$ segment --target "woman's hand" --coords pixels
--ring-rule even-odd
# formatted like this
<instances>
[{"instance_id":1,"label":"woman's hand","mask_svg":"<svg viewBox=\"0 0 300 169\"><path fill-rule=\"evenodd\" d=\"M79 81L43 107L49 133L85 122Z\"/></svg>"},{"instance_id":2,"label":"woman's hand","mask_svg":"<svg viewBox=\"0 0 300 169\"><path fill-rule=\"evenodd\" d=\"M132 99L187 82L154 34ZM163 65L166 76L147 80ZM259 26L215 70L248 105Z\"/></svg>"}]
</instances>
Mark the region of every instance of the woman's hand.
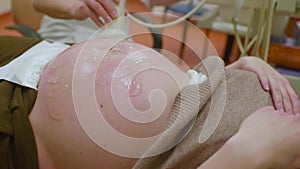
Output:
<instances>
[{"instance_id":1,"label":"woman's hand","mask_svg":"<svg viewBox=\"0 0 300 169\"><path fill-rule=\"evenodd\" d=\"M282 111L275 110L271 107L265 107L256 111L243 121L237 134L231 138L230 142L233 144L238 144L241 148L240 150L251 154L257 156L258 160L263 160L263 163L267 165L271 168L282 168L282 169L295 167L296 168L300 168L300 165L294 162L300 154L300 114L293 115L285 113Z\"/></svg>"},{"instance_id":2,"label":"woman's hand","mask_svg":"<svg viewBox=\"0 0 300 169\"><path fill-rule=\"evenodd\" d=\"M300 106L299 102L298 97L293 89L290 84L289 81L280 74L268 64L259 58L255 57L243 57L234 63L228 66L230 68L234 68L251 71L256 73L259 79L262 86L266 91L270 91L271 92L274 105L277 110L284 110L285 112L292 113L300 113Z\"/></svg>"}]
</instances>

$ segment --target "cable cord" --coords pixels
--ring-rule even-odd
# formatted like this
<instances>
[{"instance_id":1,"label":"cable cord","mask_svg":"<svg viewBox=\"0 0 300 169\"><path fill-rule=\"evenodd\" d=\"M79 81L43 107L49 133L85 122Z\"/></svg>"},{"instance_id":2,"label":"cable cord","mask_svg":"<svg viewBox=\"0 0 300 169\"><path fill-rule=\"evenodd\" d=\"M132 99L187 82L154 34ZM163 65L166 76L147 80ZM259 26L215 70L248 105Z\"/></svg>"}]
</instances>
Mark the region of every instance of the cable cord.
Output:
<instances>
[{"instance_id":1,"label":"cable cord","mask_svg":"<svg viewBox=\"0 0 300 169\"><path fill-rule=\"evenodd\" d=\"M273 17L278 1L279 0L268 0L268 10L265 9L265 0L261 1L262 5L260 7L260 14L259 21L257 29L257 35L253 36L251 41L249 43L250 35L252 32L250 29L251 25L253 25L254 11L254 3L252 0L250 7L250 16L247 27L248 29L245 36L245 41L243 45L237 27L237 17L239 14L243 4L244 0L237 0L235 7L234 14L232 21L234 30L234 34L237 40L237 43L242 56L246 56L248 51L253 47L252 54L257 55L259 47L262 46L262 58L267 62L267 56L269 48L271 32ZM183 16L173 21L167 23L159 24L146 23L142 21L133 15L129 14L129 18L141 25L146 27L159 29L160 28L164 28L173 26L182 22L189 18L207 2L207 0L202 0L195 8ZM125 9L126 0L121 0L119 4L116 7L118 11L119 16L123 16ZM267 17L264 16L267 12Z\"/></svg>"},{"instance_id":2,"label":"cable cord","mask_svg":"<svg viewBox=\"0 0 300 169\"><path fill-rule=\"evenodd\" d=\"M146 23L140 20L133 15L128 15L130 18L131 19L137 23L143 26L153 28L158 28L156 29L170 27L180 23L184 21L190 17L205 4L207 0L202 0L201 2L188 13L181 17L173 21L167 23L161 24L156 24Z\"/></svg>"}]
</instances>

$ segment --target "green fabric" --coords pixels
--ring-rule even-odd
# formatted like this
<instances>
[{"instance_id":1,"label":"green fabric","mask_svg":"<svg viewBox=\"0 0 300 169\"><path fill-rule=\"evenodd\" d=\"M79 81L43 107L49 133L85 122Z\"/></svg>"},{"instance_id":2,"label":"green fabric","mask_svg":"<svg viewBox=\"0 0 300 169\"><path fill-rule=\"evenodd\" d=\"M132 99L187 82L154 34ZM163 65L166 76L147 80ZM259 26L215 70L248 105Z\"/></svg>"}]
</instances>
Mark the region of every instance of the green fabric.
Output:
<instances>
[{"instance_id":1,"label":"green fabric","mask_svg":"<svg viewBox=\"0 0 300 169\"><path fill-rule=\"evenodd\" d=\"M3 80L0 80L0 169L38 169L37 149L31 125L28 117L35 102L37 95L37 91ZM20 37L0 36L0 67L5 65L23 53L31 47L41 41L41 40Z\"/></svg>"}]
</instances>

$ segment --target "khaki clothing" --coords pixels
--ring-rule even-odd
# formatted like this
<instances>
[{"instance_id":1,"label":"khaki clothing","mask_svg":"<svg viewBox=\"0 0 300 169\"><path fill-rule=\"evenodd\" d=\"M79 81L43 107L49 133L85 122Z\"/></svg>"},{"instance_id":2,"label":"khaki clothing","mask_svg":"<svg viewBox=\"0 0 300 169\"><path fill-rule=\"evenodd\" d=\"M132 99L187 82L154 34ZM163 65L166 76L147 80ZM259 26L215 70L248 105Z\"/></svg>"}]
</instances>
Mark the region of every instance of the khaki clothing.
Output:
<instances>
[{"instance_id":1,"label":"khaki clothing","mask_svg":"<svg viewBox=\"0 0 300 169\"><path fill-rule=\"evenodd\" d=\"M199 66L194 68L207 73L209 80L199 85L185 87L177 96L172 110L168 128L145 154L145 158L140 159L133 168L138 169L196 169L218 150L222 147L227 140L237 132L242 121L253 112L262 107L269 105L273 105L269 92L264 91L261 86L256 74L251 72L240 70L225 69L221 60L217 57L208 57ZM188 131L186 137L175 146L164 153L149 157L163 149L167 149L168 145L172 145L177 138L184 135L184 131ZM217 123L215 131L211 134L204 129L206 121L210 122L207 130L215 128L212 124ZM219 122L217 117L221 117ZM175 120L177 118L180 120Z\"/></svg>"},{"instance_id":2,"label":"khaki clothing","mask_svg":"<svg viewBox=\"0 0 300 169\"><path fill-rule=\"evenodd\" d=\"M32 109L37 96L37 91L3 80L0 80L0 169L38 169L37 149L32 128L28 116ZM0 36L0 66L4 66L17 57L36 44L41 41L36 39L12 37L8 36Z\"/></svg>"}]
</instances>

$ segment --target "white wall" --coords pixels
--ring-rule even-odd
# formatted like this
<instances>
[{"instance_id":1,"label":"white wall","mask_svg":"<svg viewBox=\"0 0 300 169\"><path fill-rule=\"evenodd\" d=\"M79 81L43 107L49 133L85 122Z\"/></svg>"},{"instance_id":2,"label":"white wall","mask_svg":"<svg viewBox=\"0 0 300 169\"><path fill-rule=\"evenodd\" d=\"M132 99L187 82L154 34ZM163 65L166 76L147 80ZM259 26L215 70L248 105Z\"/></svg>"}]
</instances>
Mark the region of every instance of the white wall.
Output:
<instances>
[{"instance_id":1,"label":"white wall","mask_svg":"<svg viewBox=\"0 0 300 169\"><path fill-rule=\"evenodd\" d=\"M0 0L0 14L10 11L11 7L11 0Z\"/></svg>"}]
</instances>

